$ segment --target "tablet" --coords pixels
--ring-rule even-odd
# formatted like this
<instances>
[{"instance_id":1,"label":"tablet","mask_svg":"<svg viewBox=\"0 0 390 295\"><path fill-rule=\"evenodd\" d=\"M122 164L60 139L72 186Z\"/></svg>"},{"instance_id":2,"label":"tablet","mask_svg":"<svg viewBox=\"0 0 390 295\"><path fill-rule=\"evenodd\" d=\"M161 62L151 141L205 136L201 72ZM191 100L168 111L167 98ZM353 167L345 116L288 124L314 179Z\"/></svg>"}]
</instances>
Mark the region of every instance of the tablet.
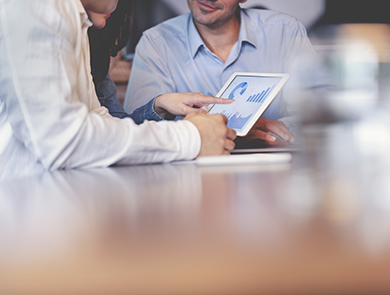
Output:
<instances>
[{"instance_id":1,"label":"tablet","mask_svg":"<svg viewBox=\"0 0 390 295\"><path fill-rule=\"evenodd\" d=\"M229 79L216 96L227 99L235 99L233 103L226 105L217 104L213 105L209 105L208 109L210 114L223 114L228 118L228 122L227 126L235 130L238 136L245 136L249 131L258 119L266 110L282 88L289 78L288 74L251 73L244 72L235 72Z\"/></svg>"}]
</instances>

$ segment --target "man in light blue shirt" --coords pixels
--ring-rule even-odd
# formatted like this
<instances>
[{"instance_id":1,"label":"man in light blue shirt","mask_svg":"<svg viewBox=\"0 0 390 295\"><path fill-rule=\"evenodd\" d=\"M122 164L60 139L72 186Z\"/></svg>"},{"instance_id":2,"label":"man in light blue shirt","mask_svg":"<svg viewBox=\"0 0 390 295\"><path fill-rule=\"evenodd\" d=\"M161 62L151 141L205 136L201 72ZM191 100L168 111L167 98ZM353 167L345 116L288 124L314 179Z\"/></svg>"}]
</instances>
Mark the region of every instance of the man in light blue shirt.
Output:
<instances>
[{"instance_id":1,"label":"man in light blue shirt","mask_svg":"<svg viewBox=\"0 0 390 295\"><path fill-rule=\"evenodd\" d=\"M307 36L305 28L293 17L278 12L254 9L240 9L239 4L247 0L187 0L191 12L166 21L144 32L137 47L125 101L125 110L130 113L147 102L158 94L174 92L200 92L214 97L234 72L289 73L292 78L281 93L270 106L248 136L249 139L260 138L271 144L277 139L268 132L274 133L287 142L294 142L295 138L287 128L293 126L289 118L293 116L297 89L308 88L312 89L320 87L324 84L319 70L315 52Z\"/></svg>"}]
</instances>

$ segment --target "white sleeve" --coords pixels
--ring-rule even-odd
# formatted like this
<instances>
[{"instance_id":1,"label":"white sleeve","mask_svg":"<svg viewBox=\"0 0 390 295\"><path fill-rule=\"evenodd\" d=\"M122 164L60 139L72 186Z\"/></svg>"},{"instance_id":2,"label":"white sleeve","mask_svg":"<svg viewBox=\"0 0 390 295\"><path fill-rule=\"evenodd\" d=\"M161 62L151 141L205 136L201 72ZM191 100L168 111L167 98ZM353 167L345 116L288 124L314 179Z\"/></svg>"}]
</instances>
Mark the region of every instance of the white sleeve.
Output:
<instances>
[{"instance_id":1,"label":"white sleeve","mask_svg":"<svg viewBox=\"0 0 390 295\"><path fill-rule=\"evenodd\" d=\"M165 162L182 159L193 159L200 151L200 136L196 127L188 121L174 122L148 122L138 126L130 119L120 120L91 111L91 107L86 104L79 82L84 79L80 75L80 67L86 67L77 58L81 51L79 41L83 39L79 14L75 6L75 0L41 0L37 2L29 0L0 0L0 63L3 68L0 77L0 96L6 106L8 120L12 128L13 135L27 148L46 169L74 168L79 167L100 167L115 164L131 164Z\"/></svg>"}]
</instances>

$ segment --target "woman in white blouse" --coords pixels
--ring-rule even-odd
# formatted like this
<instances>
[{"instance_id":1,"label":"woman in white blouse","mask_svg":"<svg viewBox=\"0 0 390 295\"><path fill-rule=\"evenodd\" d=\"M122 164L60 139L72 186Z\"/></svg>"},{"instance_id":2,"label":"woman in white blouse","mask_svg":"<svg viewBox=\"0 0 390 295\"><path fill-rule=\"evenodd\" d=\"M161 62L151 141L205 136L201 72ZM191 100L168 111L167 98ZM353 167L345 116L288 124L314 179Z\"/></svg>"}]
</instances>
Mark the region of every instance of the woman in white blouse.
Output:
<instances>
[{"instance_id":1,"label":"woman in white blouse","mask_svg":"<svg viewBox=\"0 0 390 295\"><path fill-rule=\"evenodd\" d=\"M194 158L200 155L228 154L234 147L235 132L226 127L226 118L219 115L211 116L201 113L189 114L184 121L170 122L146 122L138 126L130 119L119 119L111 117L106 108L101 107L97 99L91 76L87 29L93 24L104 23L106 16L115 10L118 0L0 0L0 179L12 174L26 174L39 171L60 169L102 167L117 164L132 164L162 162Z\"/></svg>"}]
</instances>

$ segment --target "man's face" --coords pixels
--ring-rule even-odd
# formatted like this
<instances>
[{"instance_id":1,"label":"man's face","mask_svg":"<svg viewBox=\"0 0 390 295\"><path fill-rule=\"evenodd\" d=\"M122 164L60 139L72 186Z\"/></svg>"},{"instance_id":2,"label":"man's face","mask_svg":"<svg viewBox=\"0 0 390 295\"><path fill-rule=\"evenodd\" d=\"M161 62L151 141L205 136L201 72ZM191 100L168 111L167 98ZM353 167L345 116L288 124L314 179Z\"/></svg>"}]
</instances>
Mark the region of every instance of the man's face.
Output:
<instances>
[{"instance_id":1,"label":"man's face","mask_svg":"<svg viewBox=\"0 0 390 295\"><path fill-rule=\"evenodd\" d=\"M217 28L224 25L235 16L236 11L239 3L247 2L245 0L187 0L189 8L192 14L194 21L199 24L212 28Z\"/></svg>"}]
</instances>

